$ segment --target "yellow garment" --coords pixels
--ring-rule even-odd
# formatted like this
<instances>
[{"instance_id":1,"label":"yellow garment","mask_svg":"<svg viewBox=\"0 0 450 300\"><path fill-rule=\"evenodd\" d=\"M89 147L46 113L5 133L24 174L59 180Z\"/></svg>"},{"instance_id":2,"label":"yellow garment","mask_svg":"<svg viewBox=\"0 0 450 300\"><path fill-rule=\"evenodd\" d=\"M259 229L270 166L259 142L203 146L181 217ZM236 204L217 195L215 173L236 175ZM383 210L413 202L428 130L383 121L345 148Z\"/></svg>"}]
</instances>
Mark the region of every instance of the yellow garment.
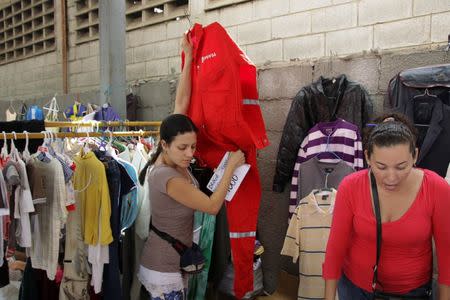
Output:
<instances>
[{"instance_id":1,"label":"yellow garment","mask_svg":"<svg viewBox=\"0 0 450 300\"><path fill-rule=\"evenodd\" d=\"M107 179L104 165L96 157L94 153L88 152L89 153L76 155L74 159L76 166L74 177L74 187L76 191L77 201L81 205L80 210L82 227L82 231L85 243L91 245L109 245L113 240L112 233L110 224L111 208L110 198Z\"/></svg>"}]
</instances>

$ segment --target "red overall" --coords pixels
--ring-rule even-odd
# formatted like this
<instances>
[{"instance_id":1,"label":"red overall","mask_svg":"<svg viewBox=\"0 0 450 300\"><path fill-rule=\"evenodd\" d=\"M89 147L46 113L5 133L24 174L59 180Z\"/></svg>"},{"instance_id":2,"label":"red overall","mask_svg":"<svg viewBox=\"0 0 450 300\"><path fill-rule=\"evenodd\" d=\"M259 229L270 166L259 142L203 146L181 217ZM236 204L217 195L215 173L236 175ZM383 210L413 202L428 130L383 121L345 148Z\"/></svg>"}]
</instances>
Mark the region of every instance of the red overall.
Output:
<instances>
[{"instance_id":1,"label":"red overall","mask_svg":"<svg viewBox=\"0 0 450 300\"><path fill-rule=\"evenodd\" d=\"M227 202L227 210L233 261L235 272L234 292L237 298L242 298L246 292L253 290L253 255L258 213L261 194L260 180L257 167L256 150L264 148L269 144L258 100L256 77L256 68L229 36L223 27L216 22L205 27L196 23L190 33L190 37L193 44L192 83L192 93L188 114L199 129L196 156L200 162L212 168L217 167L225 152L240 149L245 153L246 161L252 166L231 202Z\"/></svg>"}]
</instances>

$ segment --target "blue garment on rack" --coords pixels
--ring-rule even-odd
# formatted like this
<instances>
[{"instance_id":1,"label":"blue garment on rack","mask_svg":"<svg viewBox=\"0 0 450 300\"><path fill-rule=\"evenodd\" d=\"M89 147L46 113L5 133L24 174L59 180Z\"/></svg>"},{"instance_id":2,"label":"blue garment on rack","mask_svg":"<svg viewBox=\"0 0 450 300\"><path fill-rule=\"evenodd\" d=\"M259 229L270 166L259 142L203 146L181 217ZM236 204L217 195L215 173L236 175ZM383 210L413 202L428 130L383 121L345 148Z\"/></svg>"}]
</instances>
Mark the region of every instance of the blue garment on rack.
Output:
<instances>
[{"instance_id":1,"label":"blue garment on rack","mask_svg":"<svg viewBox=\"0 0 450 300\"><path fill-rule=\"evenodd\" d=\"M130 192L122 196L121 203L121 216L120 220L121 228L121 232L132 226L136 219L139 211L138 208L138 194L137 190L138 182L138 177L137 172L135 168L132 164L125 161L121 159L116 160L123 166L131 179L134 183L135 187L130 190Z\"/></svg>"},{"instance_id":2,"label":"blue garment on rack","mask_svg":"<svg viewBox=\"0 0 450 300\"><path fill-rule=\"evenodd\" d=\"M36 105L32 105L28 111L27 110L26 120L44 120L43 112L41 108L40 108Z\"/></svg>"}]
</instances>

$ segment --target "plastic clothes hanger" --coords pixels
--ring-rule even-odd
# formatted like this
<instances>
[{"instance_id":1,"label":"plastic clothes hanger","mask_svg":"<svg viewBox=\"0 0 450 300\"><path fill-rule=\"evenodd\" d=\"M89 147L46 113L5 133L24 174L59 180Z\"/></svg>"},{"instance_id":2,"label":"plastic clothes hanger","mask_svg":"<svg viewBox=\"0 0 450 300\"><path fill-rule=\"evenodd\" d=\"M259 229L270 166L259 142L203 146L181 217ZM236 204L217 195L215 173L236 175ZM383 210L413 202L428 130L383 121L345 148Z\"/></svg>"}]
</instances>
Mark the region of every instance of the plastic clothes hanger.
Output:
<instances>
[{"instance_id":1,"label":"plastic clothes hanger","mask_svg":"<svg viewBox=\"0 0 450 300\"><path fill-rule=\"evenodd\" d=\"M17 136L15 131L12 131L13 137L12 139L11 137L11 143L10 158L15 161L19 161L18 160L20 157L19 152L15 145L14 140L17 140Z\"/></svg>"},{"instance_id":2,"label":"plastic clothes hanger","mask_svg":"<svg viewBox=\"0 0 450 300\"><path fill-rule=\"evenodd\" d=\"M25 143L25 147L22 153L22 157L25 162L28 162L31 157L28 146L29 146L29 136L27 131L23 131L23 132L25 135L26 139Z\"/></svg>"},{"instance_id":3,"label":"plastic clothes hanger","mask_svg":"<svg viewBox=\"0 0 450 300\"><path fill-rule=\"evenodd\" d=\"M7 158L9 154L8 153L7 142L6 135L5 131L2 131L4 139L4 144L2 148L0 153L0 157L3 159L6 159Z\"/></svg>"},{"instance_id":4,"label":"plastic clothes hanger","mask_svg":"<svg viewBox=\"0 0 450 300\"><path fill-rule=\"evenodd\" d=\"M325 153L329 153L333 155L336 159L341 160L343 159L337 155L334 151L330 150L330 141L331 135L328 135L327 137L327 141L325 150L321 152L319 152L316 156L320 161L320 155Z\"/></svg>"}]
</instances>

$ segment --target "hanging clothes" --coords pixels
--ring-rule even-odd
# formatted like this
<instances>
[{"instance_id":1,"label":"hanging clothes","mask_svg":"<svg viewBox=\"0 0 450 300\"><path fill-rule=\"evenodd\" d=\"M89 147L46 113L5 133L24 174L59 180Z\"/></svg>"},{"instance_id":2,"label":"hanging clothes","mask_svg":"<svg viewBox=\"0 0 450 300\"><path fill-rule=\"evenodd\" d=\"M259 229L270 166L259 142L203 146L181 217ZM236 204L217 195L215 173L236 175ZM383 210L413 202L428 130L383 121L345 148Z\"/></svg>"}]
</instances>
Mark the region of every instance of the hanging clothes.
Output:
<instances>
[{"instance_id":1,"label":"hanging clothes","mask_svg":"<svg viewBox=\"0 0 450 300\"><path fill-rule=\"evenodd\" d=\"M450 155L448 155L448 150L450 146L450 65L431 66L407 70L401 72L391 79L388 89L388 99L391 106L395 111L405 114L414 124L418 124L417 128L419 132L418 142L419 150L419 155L416 163L418 167L429 169L434 171L444 178L446 174L446 169L450 162Z\"/></svg>"},{"instance_id":2,"label":"hanging clothes","mask_svg":"<svg viewBox=\"0 0 450 300\"><path fill-rule=\"evenodd\" d=\"M127 120L132 121L138 120L137 119L137 111L140 100L140 98L138 95L131 93L126 96L126 116Z\"/></svg>"},{"instance_id":3,"label":"hanging clothes","mask_svg":"<svg viewBox=\"0 0 450 300\"><path fill-rule=\"evenodd\" d=\"M289 206L289 216L290 218L297 205L298 197L298 178L302 163L318 155L322 155L321 160L327 162L335 162L342 160L351 167L359 171L363 166L363 155L361 139L358 127L342 119L339 119L333 122L324 123L319 123L312 128L302 143L298 152L297 160L294 167L294 171L292 176Z\"/></svg>"},{"instance_id":4,"label":"hanging clothes","mask_svg":"<svg viewBox=\"0 0 450 300\"><path fill-rule=\"evenodd\" d=\"M5 114L5 120L9 122L10 121L15 121L17 117L17 113L16 112L12 106L11 104L10 107L6 109Z\"/></svg>"},{"instance_id":5,"label":"hanging clothes","mask_svg":"<svg viewBox=\"0 0 450 300\"><path fill-rule=\"evenodd\" d=\"M28 109L26 117L27 120L43 120L44 118L43 112L41 108L36 105L33 105Z\"/></svg>"},{"instance_id":6,"label":"hanging clothes","mask_svg":"<svg viewBox=\"0 0 450 300\"><path fill-rule=\"evenodd\" d=\"M110 221L113 237L113 242L109 246L109 263L104 267L103 278L103 296L107 299L122 299L122 292L120 280L119 259L119 244L121 228L120 219L121 206L128 203L123 203L122 199L135 188L134 182L122 165L111 157L106 156L105 152L99 151L94 151L95 154L100 161L102 161L105 167L111 202L111 216Z\"/></svg>"},{"instance_id":7,"label":"hanging clothes","mask_svg":"<svg viewBox=\"0 0 450 300\"><path fill-rule=\"evenodd\" d=\"M205 299L205 295L208 282L208 275L211 263L212 250L215 232L215 226L216 216L201 212L196 211L194 215L194 241L198 244L206 260L204 267L201 273L193 275L190 278L188 287L188 299L193 300L201 300ZM206 187L209 180L213 174L213 170L206 168L202 168L191 165L193 175L199 183L199 187L201 191L208 195L212 194ZM195 236L198 236L198 240L195 241Z\"/></svg>"},{"instance_id":8,"label":"hanging clothes","mask_svg":"<svg viewBox=\"0 0 450 300\"><path fill-rule=\"evenodd\" d=\"M20 109L18 114L17 115L16 120L19 121L25 121L26 119L26 117L28 109L27 105L24 103L22 103L21 109Z\"/></svg>"},{"instance_id":9,"label":"hanging clothes","mask_svg":"<svg viewBox=\"0 0 450 300\"><path fill-rule=\"evenodd\" d=\"M29 184L31 189L36 213L32 217L31 221L32 225L32 245L30 249L30 257L33 268L45 270L49 279L54 281L56 273L58 261L60 232L66 222L67 216L67 211L65 205L65 186L62 168L59 162L55 159L51 159L47 162L40 161L38 157L33 157L27 165L27 172L30 180Z\"/></svg>"},{"instance_id":10,"label":"hanging clothes","mask_svg":"<svg viewBox=\"0 0 450 300\"><path fill-rule=\"evenodd\" d=\"M230 37L222 26L217 22L204 27L196 23L190 33L190 39L193 43L192 84L192 91L188 115L199 129L196 156L201 164L213 168L217 167L226 151L235 151L239 148L246 154L246 162L252 166L232 201L227 203L227 209L233 260L236 272L235 283L235 290L237 298L242 298L247 291L253 290L253 253L261 190L256 157L256 150L266 147L269 143L266 135L264 123L259 105L256 78L256 68Z\"/></svg>"},{"instance_id":11,"label":"hanging clothes","mask_svg":"<svg viewBox=\"0 0 450 300\"><path fill-rule=\"evenodd\" d=\"M299 260L299 277L298 299L323 299L325 296L325 282L322 276L322 264L325 258L325 253L331 226L336 193L334 188L329 195L325 196L312 192L300 201L289 224L281 254L291 256L294 263Z\"/></svg>"},{"instance_id":12,"label":"hanging clothes","mask_svg":"<svg viewBox=\"0 0 450 300\"><path fill-rule=\"evenodd\" d=\"M107 103L98 108L94 116L94 120L99 121L118 121L120 120L120 116L115 110L109 103Z\"/></svg>"},{"instance_id":13,"label":"hanging clothes","mask_svg":"<svg viewBox=\"0 0 450 300\"><path fill-rule=\"evenodd\" d=\"M277 160L273 184L273 191L278 192L282 192L286 184L291 178L300 145L310 129L317 123L333 121L337 118L341 118L356 125L360 131L371 118L373 110L373 106L372 102L364 88L360 84L348 80L345 75L341 75L332 79L320 77L317 81L310 85L302 88L293 99L284 127L277 156Z\"/></svg>"},{"instance_id":14,"label":"hanging clothes","mask_svg":"<svg viewBox=\"0 0 450 300\"><path fill-rule=\"evenodd\" d=\"M87 109L88 109L85 105L78 102L75 102L74 104L66 108L63 113L66 119L68 119L72 121L78 121L82 119L87 113Z\"/></svg>"},{"instance_id":15,"label":"hanging clothes","mask_svg":"<svg viewBox=\"0 0 450 300\"><path fill-rule=\"evenodd\" d=\"M350 166L342 160L335 162L326 162L320 161L316 156L301 164L298 176L298 184L297 203L311 193L312 190L324 188L333 188L337 189L340 183L344 177L354 172L356 170L351 166Z\"/></svg>"}]
</instances>

